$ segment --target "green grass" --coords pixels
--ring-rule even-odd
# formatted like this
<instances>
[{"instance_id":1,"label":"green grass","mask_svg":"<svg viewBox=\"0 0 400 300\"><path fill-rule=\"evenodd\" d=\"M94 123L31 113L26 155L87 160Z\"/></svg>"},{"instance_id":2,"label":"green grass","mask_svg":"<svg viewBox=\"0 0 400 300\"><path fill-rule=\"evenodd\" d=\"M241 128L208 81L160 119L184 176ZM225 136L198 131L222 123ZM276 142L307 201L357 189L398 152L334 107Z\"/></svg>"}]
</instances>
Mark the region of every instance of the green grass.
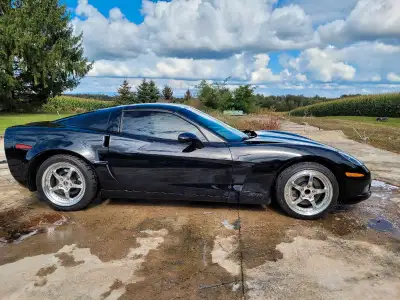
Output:
<instances>
[{"instance_id":1,"label":"green grass","mask_svg":"<svg viewBox=\"0 0 400 300\"><path fill-rule=\"evenodd\" d=\"M5 129L11 126L24 124L32 122L45 121L50 121L69 116L72 114L60 114L60 116L57 114L0 114L0 134L4 133Z\"/></svg>"},{"instance_id":2,"label":"green grass","mask_svg":"<svg viewBox=\"0 0 400 300\"><path fill-rule=\"evenodd\" d=\"M394 118L388 117L388 121L382 122L376 121L376 117L353 116L329 116L327 117L319 117L317 118L324 119L333 119L342 120L353 121L357 122L368 123L376 125L390 126L395 127L400 127L400 118Z\"/></svg>"}]
</instances>

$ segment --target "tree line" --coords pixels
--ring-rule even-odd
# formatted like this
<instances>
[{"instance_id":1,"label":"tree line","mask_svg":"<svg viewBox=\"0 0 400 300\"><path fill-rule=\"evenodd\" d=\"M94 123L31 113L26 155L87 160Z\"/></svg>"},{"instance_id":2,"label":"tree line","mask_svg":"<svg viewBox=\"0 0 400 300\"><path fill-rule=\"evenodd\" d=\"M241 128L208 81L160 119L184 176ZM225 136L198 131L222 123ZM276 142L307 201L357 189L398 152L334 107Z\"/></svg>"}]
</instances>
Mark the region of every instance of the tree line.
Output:
<instances>
[{"instance_id":1,"label":"tree line","mask_svg":"<svg viewBox=\"0 0 400 300\"><path fill-rule=\"evenodd\" d=\"M277 111L289 111L296 108L305 106L329 100L332 99L318 96L308 97L301 95L283 95L279 96L269 95L255 94L255 87L248 84L239 86L233 89L228 88L227 83L227 79L221 82L216 82L210 83L203 79L194 89L195 97L189 89L185 93L184 97L174 97L173 89L169 85L165 85L161 91L157 87L156 83L152 80L143 79L141 83L133 90L128 81L124 80L118 90L117 94L113 96L104 95L82 94L75 94L76 97L101 99L104 100L112 100L121 105L125 104L146 103L157 102L161 101L175 103L186 103L191 99L199 102L204 107L217 110L241 110L247 113L254 111L258 108L265 108ZM343 95L342 98L350 96L351 95Z\"/></svg>"},{"instance_id":2,"label":"tree line","mask_svg":"<svg viewBox=\"0 0 400 300\"><path fill-rule=\"evenodd\" d=\"M316 96L312 97L308 97L301 95L285 95L279 96L255 94L255 87L248 84L239 86L233 89L228 88L227 83L227 79L221 82L216 82L210 83L203 79L194 89L195 94L194 98L189 88L183 97L174 97L172 88L166 84L160 93L157 86L153 80L148 81L144 79L134 92L126 79L118 90L118 94L114 96L107 96L107 100L115 100L118 104L145 103L162 101L167 102L184 103L191 99L197 100L205 107L217 110L241 110L247 113L254 111L258 108L265 108L278 111L289 111L296 108L313 104L328 100L329 98ZM78 96L86 97L86 95L75 95Z\"/></svg>"}]
</instances>

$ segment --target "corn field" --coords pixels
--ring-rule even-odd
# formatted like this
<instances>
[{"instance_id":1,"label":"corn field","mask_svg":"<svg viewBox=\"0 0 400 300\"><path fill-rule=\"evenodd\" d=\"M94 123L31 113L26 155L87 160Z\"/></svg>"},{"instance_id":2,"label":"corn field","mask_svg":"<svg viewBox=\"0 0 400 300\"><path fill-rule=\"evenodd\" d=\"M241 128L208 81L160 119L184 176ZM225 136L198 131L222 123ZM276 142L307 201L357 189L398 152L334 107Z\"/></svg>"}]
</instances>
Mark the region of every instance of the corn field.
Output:
<instances>
[{"instance_id":1,"label":"corn field","mask_svg":"<svg viewBox=\"0 0 400 300\"><path fill-rule=\"evenodd\" d=\"M89 99L79 98L70 96L66 96L62 95L64 96L59 96L49 99L47 103L43 105L42 110L43 112L50 113L60 112L67 113L80 113L85 112L92 111L103 108L111 107L116 105L114 101L106 101Z\"/></svg>"},{"instance_id":2,"label":"corn field","mask_svg":"<svg viewBox=\"0 0 400 300\"><path fill-rule=\"evenodd\" d=\"M366 95L324 102L308 106L298 108L291 111L290 114L294 116L352 116L391 117L400 117L400 93L391 93L393 94L388 94Z\"/></svg>"}]
</instances>

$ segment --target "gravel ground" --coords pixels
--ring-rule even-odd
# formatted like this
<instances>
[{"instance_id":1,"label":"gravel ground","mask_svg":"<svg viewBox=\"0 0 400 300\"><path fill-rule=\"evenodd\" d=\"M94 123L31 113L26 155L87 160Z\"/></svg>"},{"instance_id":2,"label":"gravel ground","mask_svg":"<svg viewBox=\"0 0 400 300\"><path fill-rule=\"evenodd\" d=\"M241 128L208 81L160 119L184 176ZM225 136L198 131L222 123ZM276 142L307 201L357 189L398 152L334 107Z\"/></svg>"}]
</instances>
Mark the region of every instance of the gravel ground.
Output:
<instances>
[{"instance_id":1,"label":"gravel ground","mask_svg":"<svg viewBox=\"0 0 400 300\"><path fill-rule=\"evenodd\" d=\"M301 221L287 217L276 207L249 206L208 203L190 203L175 201L108 200L103 202L97 201L85 211L66 213L55 212L39 201L36 196L14 182L5 163L0 165L0 299L290 299L400 299L400 204L399 155L348 140L339 132L331 132L285 122L284 129L303 134L349 152L364 160L374 173L373 197L355 206L339 207L325 219L316 221ZM4 153L0 144L0 161Z\"/></svg>"}]
</instances>

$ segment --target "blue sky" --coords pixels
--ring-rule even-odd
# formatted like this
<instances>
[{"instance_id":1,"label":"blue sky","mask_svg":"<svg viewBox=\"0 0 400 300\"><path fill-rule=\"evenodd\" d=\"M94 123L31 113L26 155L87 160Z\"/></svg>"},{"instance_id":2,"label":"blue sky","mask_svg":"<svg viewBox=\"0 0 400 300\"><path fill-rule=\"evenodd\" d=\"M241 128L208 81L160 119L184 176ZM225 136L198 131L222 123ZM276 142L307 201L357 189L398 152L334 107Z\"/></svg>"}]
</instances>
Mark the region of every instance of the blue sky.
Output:
<instances>
[{"instance_id":1,"label":"blue sky","mask_svg":"<svg viewBox=\"0 0 400 300\"><path fill-rule=\"evenodd\" d=\"M76 33L83 32L85 55L94 62L94 67L72 93L115 93L118 86L126 78L135 87L143 78L154 79L160 87L167 84L173 88L176 95L182 95L188 87L193 91L200 80L221 81L230 76L229 86L233 88L242 84L251 84L257 87L257 92L265 94L298 94L334 97L351 93L375 93L400 91L400 0L324 0L322 6L320 0L181 0L160 1L140 0L86 1L64 0L72 15L72 23Z\"/></svg>"}]
</instances>

